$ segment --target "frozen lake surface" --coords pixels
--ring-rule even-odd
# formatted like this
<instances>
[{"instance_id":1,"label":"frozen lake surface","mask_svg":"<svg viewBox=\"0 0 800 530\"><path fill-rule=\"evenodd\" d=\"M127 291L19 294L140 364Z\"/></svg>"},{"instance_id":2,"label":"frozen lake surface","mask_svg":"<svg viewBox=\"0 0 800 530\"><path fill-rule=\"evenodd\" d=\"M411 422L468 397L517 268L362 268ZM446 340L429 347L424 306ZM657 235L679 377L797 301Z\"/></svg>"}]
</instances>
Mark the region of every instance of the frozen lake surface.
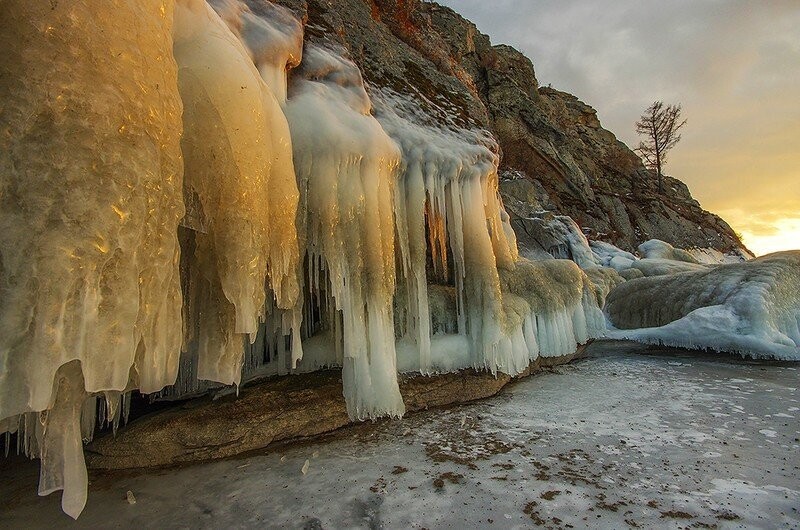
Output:
<instances>
[{"instance_id":1,"label":"frozen lake surface","mask_svg":"<svg viewBox=\"0 0 800 530\"><path fill-rule=\"evenodd\" d=\"M60 512L60 494L36 498L37 464L4 463L0 497L0 527L171 528L237 528L260 527L317 528L522 528L540 525L555 528L800 528L800 365L741 361L727 357L651 348L627 343L598 342L589 347L590 358L517 382L493 398L470 405L415 414L403 419L347 428L323 439L264 451L244 457L181 468L140 473L92 474L87 508L76 523Z\"/></svg>"}]
</instances>

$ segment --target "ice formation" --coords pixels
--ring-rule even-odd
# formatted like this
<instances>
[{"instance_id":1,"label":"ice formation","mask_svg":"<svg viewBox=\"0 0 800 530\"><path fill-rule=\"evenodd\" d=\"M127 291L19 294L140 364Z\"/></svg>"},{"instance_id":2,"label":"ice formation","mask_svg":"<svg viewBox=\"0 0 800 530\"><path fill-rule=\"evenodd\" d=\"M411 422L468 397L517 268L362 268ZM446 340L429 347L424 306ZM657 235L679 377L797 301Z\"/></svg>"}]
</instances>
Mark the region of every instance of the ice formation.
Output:
<instances>
[{"instance_id":1,"label":"ice formation","mask_svg":"<svg viewBox=\"0 0 800 530\"><path fill-rule=\"evenodd\" d=\"M598 289L575 263L561 259L535 263L519 258L515 237L498 193L498 147L487 131L459 129L429 100L425 112L408 96L365 86L357 66L339 49L322 41L304 42L302 24L285 9L261 1L253 11L238 1L91 0L41 5L8 0L0 4L0 40L3 44L0 121L0 226L0 432L15 433L18 449L41 460L40 494L63 489L63 510L76 518L87 501L82 439L91 439L96 423L117 425L126 414L132 390L174 398L222 385L236 385L259 376L342 366L345 398L353 419L403 414L397 371L439 372L471 367L517 375L539 356L563 356L604 329L600 306L608 288ZM577 225L563 225L572 256L596 263Z\"/></svg>"},{"instance_id":2,"label":"ice formation","mask_svg":"<svg viewBox=\"0 0 800 530\"><path fill-rule=\"evenodd\" d=\"M353 418L372 418L386 414L402 415L404 408L397 381L392 303L395 284L394 216L393 207L394 177L401 158L399 149L370 113L371 105L357 66L329 49L307 44L303 62L292 83L286 110L293 137L297 179L302 193L299 220L308 269L309 303L332 309L332 316L323 323L336 337L341 336L343 379L348 410ZM331 353L341 346L335 341Z\"/></svg>"},{"instance_id":3,"label":"ice formation","mask_svg":"<svg viewBox=\"0 0 800 530\"><path fill-rule=\"evenodd\" d=\"M0 127L3 131L0 152L0 289L3 293L0 308L0 413L4 430L27 429L30 453L43 459L39 494L65 488L61 506L73 517L80 513L87 497L81 445L80 412L86 392L107 394L110 402L118 399L118 391L135 386L151 392L174 380L180 348L181 295L179 279L177 225L183 215L180 107L171 39L172 7L156 1L64 2L56 4L10 0L0 4L0 40L2 47L0 93Z\"/></svg>"},{"instance_id":4,"label":"ice formation","mask_svg":"<svg viewBox=\"0 0 800 530\"><path fill-rule=\"evenodd\" d=\"M415 343L419 353L419 369L425 374L431 370L430 320L427 287L428 280L454 286L456 314L453 331L469 338L472 365L496 371L498 367L491 354L500 340L498 323L502 317L498 266L512 267L517 256L515 241L499 198L497 183L497 149L493 139L484 132L425 126L422 112L412 101L385 90L380 96L377 116L389 135L396 139L402 150L402 165L399 169L396 196L398 256L402 265L399 275L404 281L399 311L404 335ZM434 278L426 278L426 261L429 249Z\"/></svg>"},{"instance_id":5,"label":"ice formation","mask_svg":"<svg viewBox=\"0 0 800 530\"><path fill-rule=\"evenodd\" d=\"M206 233L196 232L193 253L188 274L195 288L187 303L187 330L197 334L197 378L228 384L239 384L243 361L243 336L247 334L252 342L264 317L267 276L278 308L290 309L298 297L297 274L298 260L297 239L294 225L298 193L294 175L289 128L278 101L260 75L244 46L204 0L180 0L176 6L174 37L174 55L179 67L178 82L184 106L184 132L181 143L184 159L186 186L189 194L195 194L207 226ZM292 53L288 47L279 50L270 67L283 73ZM285 86L285 81L271 74L273 85Z\"/></svg>"},{"instance_id":6,"label":"ice formation","mask_svg":"<svg viewBox=\"0 0 800 530\"><path fill-rule=\"evenodd\" d=\"M645 342L681 347L731 352L757 357L800 360L800 250L767 255L744 263L722 265L704 270L640 279L624 283L610 293L605 310L611 322L618 328L611 336Z\"/></svg>"}]
</instances>

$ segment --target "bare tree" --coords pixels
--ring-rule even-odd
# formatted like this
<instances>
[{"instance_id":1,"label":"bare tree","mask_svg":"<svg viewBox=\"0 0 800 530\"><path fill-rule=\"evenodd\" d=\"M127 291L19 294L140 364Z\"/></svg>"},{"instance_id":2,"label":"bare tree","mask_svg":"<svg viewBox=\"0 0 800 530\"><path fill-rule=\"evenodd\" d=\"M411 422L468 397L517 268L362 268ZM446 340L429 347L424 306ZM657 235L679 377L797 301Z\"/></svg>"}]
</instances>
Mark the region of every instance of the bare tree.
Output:
<instances>
[{"instance_id":1,"label":"bare tree","mask_svg":"<svg viewBox=\"0 0 800 530\"><path fill-rule=\"evenodd\" d=\"M648 168L657 171L659 193L663 193L663 176L662 169L666 162L667 152L675 146L682 137L678 134L679 129L685 125L686 120L680 121L681 113L681 105L665 105L661 100L652 104L642 115L636 123L636 130L638 134L645 135L645 140L641 141L635 152L641 157Z\"/></svg>"}]
</instances>

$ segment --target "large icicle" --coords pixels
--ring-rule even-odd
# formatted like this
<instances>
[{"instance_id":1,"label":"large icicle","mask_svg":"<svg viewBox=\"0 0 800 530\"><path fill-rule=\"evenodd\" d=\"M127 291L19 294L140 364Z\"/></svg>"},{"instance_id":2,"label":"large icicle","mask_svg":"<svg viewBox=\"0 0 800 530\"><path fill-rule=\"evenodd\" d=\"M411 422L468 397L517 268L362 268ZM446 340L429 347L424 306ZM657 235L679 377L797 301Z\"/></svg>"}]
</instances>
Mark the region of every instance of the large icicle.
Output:
<instances>
[{"instance_id":1,"label":"large icicle","mask_svg":"<svg viewBox=\"0 0 800 530\"><path fill-rule=\"evenodd\" d=\"M182 214L182 170L179 148L181 109L170 35L173 12L172 2L120 0L46 3L9 0L0 3L0 101L0 299L0 419L29 412L53 410L42 414L42 495L64 487L64 510L75 518L84 507L86 486L81 447L80 422L82 400L72 397L85 391L124 390L130 383L150 392L174 381L180 348L180 296L177 226Z\"/></svg>"},{"instance_id":2,"label":"large icicle","mask_svg":"<svg viewBox=\"0 0 800 530\"><path fill-rule=\"evenodd\" d=\"M328 324L334 334L341 325L344 388L349 414L356 418L372 418L383 415L401 415L404 408L397 381L392 301L395 277L393 194L394 178L400 155L398 148L369 112L371 106L357 66L331 50L307 43L303 62L292 79L286 111L292 132L295 162L301 195L299 231L305 234L304 248L309 269L309 293L313 300L332 299L336 310Z\"/></svg>"},{"instance_id":3,"label":"large icicle","mask_svg":"<svg viewBox=\"0 0 800 530\"><path fill-rule=\"evenodd\" d=\"M297 276L298 256L294 219L298 197L291 156L291 143L287 123L278 102L260 76L244 46L206 2L199 0L180 0L177 5L174 38L174 54L179 67L178 79L184 106L184 135L182 140L187 188L196 193L208 226L207 233L197 233L190 274L198 283L194 306L188 309L198 317L198 378L233 384L239 384L243 360L243 333L254 340L265 311L265 282L268 276L279 308L291 308L298 296Z\"/></svg>"}]
</instances>

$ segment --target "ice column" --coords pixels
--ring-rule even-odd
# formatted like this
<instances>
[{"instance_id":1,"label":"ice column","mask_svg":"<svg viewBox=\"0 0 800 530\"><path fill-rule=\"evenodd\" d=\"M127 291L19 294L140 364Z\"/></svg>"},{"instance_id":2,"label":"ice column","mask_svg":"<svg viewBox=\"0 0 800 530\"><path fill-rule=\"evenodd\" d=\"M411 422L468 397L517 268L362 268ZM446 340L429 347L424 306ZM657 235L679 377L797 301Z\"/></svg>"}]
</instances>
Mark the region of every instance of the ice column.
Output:
<instances>
[{"instance_id":1,"label":"ice column","mask_svg":"<svg viewBox=\"0 0 800 530\"><path fill-rule=\"evenodd\" d=\"M181 317L177 227L183 213L181 160L180 156L181 110L170 36L173 13L172 2L120 0L46 3L9 0L0 3L0 131L0 405L0 420L25 413L48 411L40 416L42 470L41 494L63 488L62 506L75 518L84 507L86 486L80 438L80 413L84 391L125 390L130 384L150 393L175 380L180 349L180 334L174 330ZM8 420L2 428L14 428L23 420Z\"/></svg>"},{"instance_id":2,"label":"ice column","mask_svg":"<svg viewBox=\"0 0 800 530\"><path fill-rule=\"evenodd\" d=\"M370 103L357 66L331 50L307 43L303 62L291 82L286 110L292 133L296 171L301 195L299 231L305 234L304 248L309 269L309 289L316 299L330 298L336 311L329 325L341 333L343 344L343 371L344 389L349 415L356 418L372 418L383 415L401 415L404 409L397 382L392 301L395 287L393 194L394 178L400 155L398 148L370 113Z\"/></svg>"}]
</instances>

